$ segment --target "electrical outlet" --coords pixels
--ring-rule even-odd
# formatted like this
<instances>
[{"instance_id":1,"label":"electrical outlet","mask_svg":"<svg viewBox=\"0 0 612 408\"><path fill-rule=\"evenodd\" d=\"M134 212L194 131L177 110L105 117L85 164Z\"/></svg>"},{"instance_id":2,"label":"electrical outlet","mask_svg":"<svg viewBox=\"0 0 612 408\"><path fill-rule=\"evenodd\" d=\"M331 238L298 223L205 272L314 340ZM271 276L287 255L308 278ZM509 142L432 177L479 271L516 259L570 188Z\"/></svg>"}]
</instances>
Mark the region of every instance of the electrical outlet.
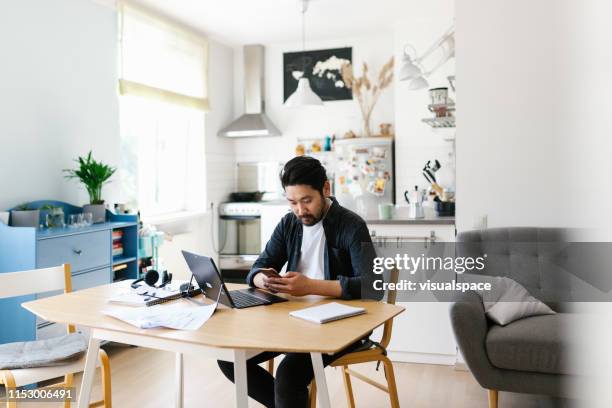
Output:
<instances>
[{"instance_id":1,"label":"electrical outlet","mask_svg":"<svg viewBox=\"0 0 612 408\"><path fill-rule=\"evenodd\" d=\"M486 229L488 225L488 215L484 214L485 215L476 216L474 217L473 228L476 229Z\"/></svg>"}]
</instances>

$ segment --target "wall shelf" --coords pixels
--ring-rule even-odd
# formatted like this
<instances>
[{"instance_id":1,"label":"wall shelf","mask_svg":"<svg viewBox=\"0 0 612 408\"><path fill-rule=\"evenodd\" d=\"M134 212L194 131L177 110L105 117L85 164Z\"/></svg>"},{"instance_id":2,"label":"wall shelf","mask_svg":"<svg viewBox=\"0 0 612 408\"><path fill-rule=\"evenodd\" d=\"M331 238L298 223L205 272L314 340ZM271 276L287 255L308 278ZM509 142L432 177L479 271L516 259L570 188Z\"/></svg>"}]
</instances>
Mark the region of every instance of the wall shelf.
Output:
<instances>
[{"instance_id":1,"label":"wall shelf","mask_svg":"<svg viewBox=\"0 0 612 408\"><path fill-rule=\"evenodd\" d=\"M127 263L132 262L137 260L137 257L133 256L131 257L114 257L113 260L113 266L124 263Z\"/></svg>"},{"instance_id":2,"label":"wall shelf","mask_svg":"<svg viewBox=\"0 0 612 408\"><path fill-rule=\"evenodd\" d=\"M447 117L443 117L427 118L422 119L423 122L428 124L429 125L433 128L455 128L455 117L451 116Z\"/></svg>"}]
</instances>

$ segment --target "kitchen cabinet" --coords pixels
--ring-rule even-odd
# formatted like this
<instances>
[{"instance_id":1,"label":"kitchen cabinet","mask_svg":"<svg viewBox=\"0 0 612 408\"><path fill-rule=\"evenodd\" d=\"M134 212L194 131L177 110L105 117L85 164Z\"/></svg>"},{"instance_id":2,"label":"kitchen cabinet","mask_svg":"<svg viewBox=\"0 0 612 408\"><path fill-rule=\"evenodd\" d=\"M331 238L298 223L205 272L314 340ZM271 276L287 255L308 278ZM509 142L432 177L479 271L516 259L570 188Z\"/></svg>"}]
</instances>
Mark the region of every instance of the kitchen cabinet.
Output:
<instances>
[{"instance_id":1,"label":"kitchen cabinet","mask_svg":"<svg viewBox=\"0 0 612 408\"><path fill-rule=\"evenodd\" d=\"M425 294L414 301L406 302L399 301L403 297L398 293L398 305L405 307L405 311L395 318L392 338L388 349L389 357L394 361L454 365L456 361L457 348L449 316L449 302L438 302L433 296ZM416 242L435 236L436 242L455 242L455 227L453 218L435 219L405 220L375 221L367 223L371 234L375 238L387 237L389 243L393 243L399 236L405 239L417 238ZM380 336L383 330L379 329L374 336Z\"/></svg>"}]
</instances>

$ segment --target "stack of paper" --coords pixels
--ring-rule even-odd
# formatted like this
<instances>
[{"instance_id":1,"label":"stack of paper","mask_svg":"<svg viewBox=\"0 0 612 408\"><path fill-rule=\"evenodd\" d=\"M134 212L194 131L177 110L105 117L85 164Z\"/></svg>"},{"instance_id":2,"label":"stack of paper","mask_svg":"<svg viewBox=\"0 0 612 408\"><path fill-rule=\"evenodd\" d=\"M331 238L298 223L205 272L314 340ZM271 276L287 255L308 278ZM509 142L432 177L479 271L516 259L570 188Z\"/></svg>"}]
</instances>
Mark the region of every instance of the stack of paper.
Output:
<instances>
[{"instance_id":1,"label":"stack of paper","mask_svg":"<svg viewBox=\"0 0 612 408\"><path fill-rule=\"evenodd\" d=\"M101 311L106 315L114 317L142 329L161 327L182 330L197 330L212 316L217 306L217 303L206 305L194 305L186 301L170 304L162 304L146 308L134 308L116 307Z\"/></svg>"},{"instance_id":2,"label":"stack of paper","mask_svg":"<svg viewBox=\"0 0 612 408\"><path fill-rule=\"evenodd\" d=\"M355 307L347 306L336 302L327 303L327 304L306 308L288 313L292 316L320 324L336 320L354 316L365 313L365 309L361 307Z\"/></svg>"}]
</instances>

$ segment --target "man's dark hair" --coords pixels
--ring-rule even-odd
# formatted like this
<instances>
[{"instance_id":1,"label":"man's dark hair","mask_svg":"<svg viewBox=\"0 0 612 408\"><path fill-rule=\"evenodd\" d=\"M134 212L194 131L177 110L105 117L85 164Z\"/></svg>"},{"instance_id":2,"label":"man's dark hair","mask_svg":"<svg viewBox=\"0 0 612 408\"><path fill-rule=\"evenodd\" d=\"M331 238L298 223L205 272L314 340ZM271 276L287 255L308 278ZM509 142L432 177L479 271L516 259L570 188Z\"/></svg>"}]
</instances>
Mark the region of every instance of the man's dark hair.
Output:
<instances>
[{"instance_id":1,"label":"man's dark hair","mask_svg":"<svg viewBox=\"0 0 612 408\"><path fill-rule=\"evenodd\" d=\"M299 156L292 159L286 163L280 174L280 179L284 190L286 186L301 185L307 185L323 194L323 188L325 181L327 181L326 171L318 159L308 156Z\"/></svg>"}]
</instances>

